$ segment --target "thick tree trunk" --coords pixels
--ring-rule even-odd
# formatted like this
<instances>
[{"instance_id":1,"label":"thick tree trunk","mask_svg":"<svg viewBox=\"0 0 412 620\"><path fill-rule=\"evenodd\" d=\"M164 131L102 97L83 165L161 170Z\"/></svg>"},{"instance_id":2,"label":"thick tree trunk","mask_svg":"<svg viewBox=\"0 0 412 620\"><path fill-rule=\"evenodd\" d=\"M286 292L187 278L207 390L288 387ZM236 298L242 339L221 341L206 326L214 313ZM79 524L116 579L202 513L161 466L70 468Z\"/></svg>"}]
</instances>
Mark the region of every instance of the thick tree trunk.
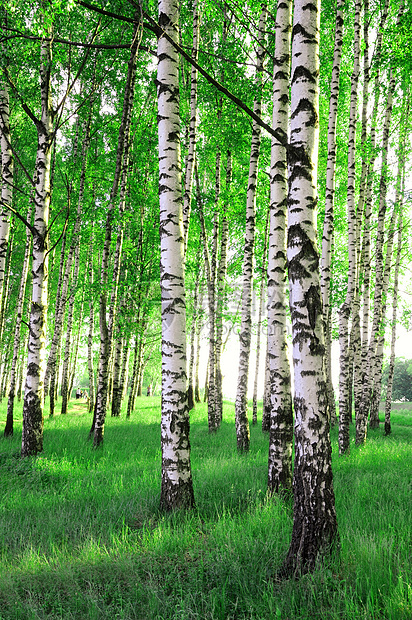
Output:
<instances>
[{"instance_id":1,"label":"thick tree trunk","mask_svg":"<svg viewBox=\"0 0 412 620\"><path fill-rule=\"evenodd\" d=\"M294 511L292 541L280 574L294 576L314 569L319 559L328 554L338 537L331 463L331 449L324 363L324 335L319 273L319 259L316 243L317 168L319 121L319 43L320 3L311 4L311 11L307 10L306 0L295 0L292 39L291 127L289 163L290 167L288 203L288 268L292 325L294 376L295 446L295 460L293 477Z\"/></svg>"},{"instance_id":2,"label":"thick tree trunk","mask_svg":"<svg viewBox=\"0 0 412 620\"><path fill-rule=\"evenodd\" d=\"M255 233L255 217L256 191L261 135L261 127L253 120L251 151L249 165L246 212L246 228L244 246L244 255L242 271L242 293L241 324L239 337L240 345L237 389L235 405L235 418L237 445L238 451L245 452L249 451L250 439L249 424L247 414L247 399L251 337L251 313L253 278L253 268ZM262 74L265 51L264 42L267 10L263 4L259 22L257 58L255 84L257 94L254 100L254 113L260 117L261 111L262 87Z\"/></svg>"},{"instance_id":3,"label":"thick tree trunk","mask_svg":"<svg viewBox=\"0 0 412 620\"><path fill-rule=\"evenodd\" d=\"M354 28L354 61L351 79L351 89L348 146L348 165L347 198L348 244L348 252L349 258L347 290L345 300L339 311L340 374L339 379L339 453L342 455L349 451L349 426L350 422L349 393L351 389L349 382L350 371L349 348L349 322L356 288L357 274L357 221L355 201L356 163L356 132L358 89L358 84L360 68L360 24L361 4L360 0L356 0L355 5Z\"/></svg>"},{"instance_id":4,"label":"thick tree trunk","mask_svg":"<svg viewBox=\"0 0 412 620\"><path fill-rule=\"evenodd\" d=\"M36 120L38 139L34 199L34 228L32 270L32 291L29 330L27 370L23 410L22 457L38 454L43 448L43 421L46 336L48 273L48 230L50 199L50 182L51 152L53 139L52 124L53 114L51 106L50 85L51 59L51 39L41 42L41 60L40 73L41 95L41 120Z\"/></svg>"},{"instance_id":5,"label":"thick tree trunk","mask_svg":"<svg viewBox=\"0 0 412 620\"><path fill-rule=\"evenodd\" d=\"M336 161L336 132L339 90L339 83L343 36L343 16L344 0L337 0L335 28L334 51L329 104L328 135L328 151L326 177L325 210L323 229L321 267L321 286L325 335L325 353L326 375L329 406L332 424L336 424L336 413L335 398L331 374L331 362L330 287L333 254L335 181Z\"/></svg>"},{"instance_id":6,"label":"thick tree trunk","mask_svg":"<svg viewBox=\"0 0 412 620\"><path fill-rule=\"evenodd\" d=\"M270 186L270 223L268 273L268 356L270 372L270 426L268 472L268 489L270 493L277 492L281 489L292 489L292 458L293 424L290 367L287 351L287 297L286 293L287 281L287 266L286 243L288 186L286 149L272 138L271 153ZM292 24L292 0L279 0L276 17L276 32L273 83L273 126L277 128L287 137L289 112L290 48Z\"/></svg>"},{"instance_id":7,"label":"thick tree trunk","mask_svg":"<svg viewBox=\"0 0 412 620\"><path fill-rule=\"evenodd\" d=\"M161 417L162 472L160 506L163 511L194 506L194 497L190 462L189 417L187 402L186 369L186 330L184 272L184 239L181 190L179 87L178 77L179 59L177 52L165 38L161 37L158 42L158 68L157 73L158 107L159 186L160 218L162 323L162 394ZM172 39L177 41L179 6L177 0L159 0L159 22Z\"/></svg>"}]
</instances>

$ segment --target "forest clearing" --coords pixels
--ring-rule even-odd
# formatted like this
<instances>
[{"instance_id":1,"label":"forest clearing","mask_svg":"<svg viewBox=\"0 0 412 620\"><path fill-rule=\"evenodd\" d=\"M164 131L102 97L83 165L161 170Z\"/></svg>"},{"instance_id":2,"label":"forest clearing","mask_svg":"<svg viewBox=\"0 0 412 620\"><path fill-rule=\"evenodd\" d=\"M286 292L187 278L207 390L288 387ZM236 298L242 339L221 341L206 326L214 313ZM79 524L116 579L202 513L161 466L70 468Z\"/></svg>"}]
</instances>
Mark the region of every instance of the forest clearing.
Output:
<instances>
[{"instance_id":1,"label":"forest clearing","mask_svg":"<svg viewBox=\"0 0 412 620\"><path fill-rule=\"evenodd\" d=\"M197 618L411 618L411 503L410 414L392 402L412 403L411 313L411 141L412 5L410 0L246 0L3 0L0 5L0 398L2 417L0 510L5 519L0 551L6 568L1 579L0 617L88 617ZM228 383L236 386L231 405Z\"/></svg>"},{"instance_id":2,"label":"forest clearing","mask_svg":"<svg viewBox=\"0 0 412 620\"><path fill-rule=\"evenodd\" d=\"M159 511L161 457L159 439L160 407L159 397L141 398L131 419L109 417L106 443L101 451L91 451L85 440L91 422L89 413L73 414L71 404L67 415L45 420L45 449L41 456L27 460L19 460L21 410L18 414L18 431L10 442L0 442L1 511L0 608L1 620L80 619L255 620L409 620L412 616L411 565L412 425L411 412L394 412L392 437L386 439L380 430L371 432L367 445L343 458L338 456L337 429L332 430L333 462L337 515L342 546L340 557L299 580L272 582L287 550L292 526L292 497L267 496L267 466L268 436L261 433L261 424L251 428L251 447L248 454L239 455L235 449L234 403L224 402L224 416L219 434L208 433L206 405L202 404L193 412L191 423L192 464L197 508L166 515ZM5 424L4 402L0 409L0 423Z\"/></svg>"}]
</instances>

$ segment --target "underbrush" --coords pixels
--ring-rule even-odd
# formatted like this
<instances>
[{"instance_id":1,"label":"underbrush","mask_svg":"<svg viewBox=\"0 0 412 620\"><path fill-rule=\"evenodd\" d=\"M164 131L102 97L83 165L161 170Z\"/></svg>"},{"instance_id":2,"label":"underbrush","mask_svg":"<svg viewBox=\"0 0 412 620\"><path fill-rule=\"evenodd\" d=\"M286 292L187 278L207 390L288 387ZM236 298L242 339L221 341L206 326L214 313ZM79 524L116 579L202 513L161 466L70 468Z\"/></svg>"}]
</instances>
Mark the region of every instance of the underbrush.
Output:
<instances>
[{"instance_id":1,"label":"underbrush","mask_svg":"<svg viewBox=\"0 0 412 620\"><path fill-rule=\"evenodd\" d=\"M337 429L332 430L335 492L341 543L340 560L298 580L274 583L273 578L287 551L292 525L292 498L269 498L266 493L268 439L258 426L251 428L251 453L241 456L236 451L233 403L225 403L223 424L218 434L208 435L206 405L198 405L191 415L192 466L197 507L193 510L164 516L158 509L160 490L160 399L143 397L131 419L108 417L103 448L95 452L87 439L91 419L83 404L73 401L66 416L45 417L44 452L36 458L20 459L21 407L15 412L18 419L13 439L0 441L0 620L58 619L221 620L235 619L332 620L412 620L412 458L411 454L412 420L405 414L393 412L391 437L384 437L382 428L369 433L366 446L356 449L352 441L350 454L342 459L337 453ZM5 402L0 405L0 429L5 428Z\"/></svg>"}]
</instances>

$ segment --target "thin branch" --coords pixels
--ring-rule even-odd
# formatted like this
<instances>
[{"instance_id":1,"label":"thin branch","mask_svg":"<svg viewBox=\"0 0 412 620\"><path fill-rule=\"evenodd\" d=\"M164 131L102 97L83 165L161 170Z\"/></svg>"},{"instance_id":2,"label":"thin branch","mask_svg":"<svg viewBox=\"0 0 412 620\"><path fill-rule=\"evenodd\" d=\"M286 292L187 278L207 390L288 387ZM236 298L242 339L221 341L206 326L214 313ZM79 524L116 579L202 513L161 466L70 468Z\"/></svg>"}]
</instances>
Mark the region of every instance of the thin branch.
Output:
<instances>
[{"instance_id":1,"label":"thin branch","mask_svg":"<svg viewBox=\"0 0 412 620\"><path fill-rule=\"evenodd\" d=\"M39 234L36 228L29 223L24 216L23 216L9 205L1 200L0 201L0 206L7 209L13 213L16 217L22 221L25 226L29 229L33 236L37 236Z\"/></svg>"}]
</instances>

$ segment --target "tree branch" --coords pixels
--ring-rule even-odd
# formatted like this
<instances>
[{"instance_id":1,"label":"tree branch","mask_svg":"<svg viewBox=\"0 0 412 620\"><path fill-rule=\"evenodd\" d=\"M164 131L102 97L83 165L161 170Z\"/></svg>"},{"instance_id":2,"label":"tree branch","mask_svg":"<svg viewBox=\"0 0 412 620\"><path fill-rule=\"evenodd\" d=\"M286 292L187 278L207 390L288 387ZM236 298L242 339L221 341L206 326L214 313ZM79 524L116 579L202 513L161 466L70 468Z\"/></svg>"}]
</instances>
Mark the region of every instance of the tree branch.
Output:
<instances>
[{"instance_id":1,"label":"tree branch","mask_svg":"<svg viewBox=\"0 0 412 620\"><path fill-rule=\"evenodd\" d=\"M37 229L33 226L19 213L9 205L1 200L0 201L0 206L7 209L13 213L16 217L22 221L25 226L29 229L33 236L33 237L38 235L38 233Z\"/></svg>"}]
</instances>

